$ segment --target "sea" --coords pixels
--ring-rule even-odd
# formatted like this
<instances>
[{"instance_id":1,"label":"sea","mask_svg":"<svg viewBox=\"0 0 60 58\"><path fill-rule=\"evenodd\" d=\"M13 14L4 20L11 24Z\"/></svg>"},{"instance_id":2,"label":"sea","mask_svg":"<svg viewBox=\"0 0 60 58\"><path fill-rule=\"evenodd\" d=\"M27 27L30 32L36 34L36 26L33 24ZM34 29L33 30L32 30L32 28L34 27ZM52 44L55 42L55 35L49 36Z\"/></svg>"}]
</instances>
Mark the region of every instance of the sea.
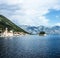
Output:
<instances>
[{"instance_id":1,"label":"sea","mask_svg":"<svg viewBox=\"0 0 60 58\"><path fill-rule=\"evenodd\" d=\"M6 37L0 37L0 58L60 58L60 35L48 35L44 36L34 35L20 35L20 36Z\"/></svg>"}]
</instances>

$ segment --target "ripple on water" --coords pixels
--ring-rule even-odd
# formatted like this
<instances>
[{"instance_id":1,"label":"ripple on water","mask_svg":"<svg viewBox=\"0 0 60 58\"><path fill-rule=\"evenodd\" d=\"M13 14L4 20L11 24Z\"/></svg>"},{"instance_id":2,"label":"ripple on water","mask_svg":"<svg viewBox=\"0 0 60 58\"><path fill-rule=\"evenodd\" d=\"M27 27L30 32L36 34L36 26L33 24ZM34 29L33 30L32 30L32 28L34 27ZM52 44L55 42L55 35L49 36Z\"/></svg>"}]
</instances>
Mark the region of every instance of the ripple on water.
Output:
<instances>
[{"instance_id":1,"label":"ripple on water","mask_svg":"<svg viewBox=\"0 0 60 58\"><path fill-rule=\"evenodd\" d=\"M44 36L32 35L26 35L26 36L12 37L4 38L0 38L0 58L60 58L60 36L56 35L55 36L53 35Z\"/></svg>"}]
</instances>

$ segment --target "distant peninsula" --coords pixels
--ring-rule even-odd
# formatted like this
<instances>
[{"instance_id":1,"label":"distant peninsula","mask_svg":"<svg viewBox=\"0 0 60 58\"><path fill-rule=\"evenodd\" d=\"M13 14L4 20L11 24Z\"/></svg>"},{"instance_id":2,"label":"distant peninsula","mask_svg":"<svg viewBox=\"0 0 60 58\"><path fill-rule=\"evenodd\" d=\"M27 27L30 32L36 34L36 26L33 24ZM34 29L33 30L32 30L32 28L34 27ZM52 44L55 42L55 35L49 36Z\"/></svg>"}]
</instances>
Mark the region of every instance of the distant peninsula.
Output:
<instances>
[{"instance_id":1,"label":"distant peninsula","mask_svg":"<svg viewBox=\"0 0 60 58\"><path fill-rule=\"evenodd\" d=\"M21 28L19 27L7 18L5 16L1 15L0 16L0 34L2 32L3 33L6 29L7 28L9 32L11 30L16 33L17 32L22 32L28 34L28 32L27 32Z\"/></svg>"}]
</instances>

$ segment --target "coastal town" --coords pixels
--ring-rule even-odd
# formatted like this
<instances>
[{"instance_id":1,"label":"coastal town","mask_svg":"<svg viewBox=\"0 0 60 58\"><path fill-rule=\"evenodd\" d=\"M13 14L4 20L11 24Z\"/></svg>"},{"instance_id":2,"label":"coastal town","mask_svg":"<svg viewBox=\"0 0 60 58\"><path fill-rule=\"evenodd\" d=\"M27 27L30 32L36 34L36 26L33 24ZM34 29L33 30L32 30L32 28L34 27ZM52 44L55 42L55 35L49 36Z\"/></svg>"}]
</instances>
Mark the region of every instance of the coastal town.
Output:
<instances>
[{"instance_id":1,"label":"coastal town","mask_svg":"<svg viewBox=\"0 0 60 58\"><path fill-rule=\"evenodd\" d=\"M13 30L8 31L8 28L5 28L4 33L1 27L0 29L0 37L7 37L14 36L25 35L25 33L23 32L13 32Z\"/></svg>"}]
</instances>

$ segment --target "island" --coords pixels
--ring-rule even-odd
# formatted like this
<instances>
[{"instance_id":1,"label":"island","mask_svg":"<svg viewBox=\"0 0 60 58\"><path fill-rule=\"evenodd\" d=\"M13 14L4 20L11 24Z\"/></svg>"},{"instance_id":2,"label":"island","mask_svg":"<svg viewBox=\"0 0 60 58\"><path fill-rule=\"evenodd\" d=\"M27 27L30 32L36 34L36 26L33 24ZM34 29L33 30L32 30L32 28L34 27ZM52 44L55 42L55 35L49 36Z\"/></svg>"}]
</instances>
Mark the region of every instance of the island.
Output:
<instances>
[{"instance_id":1,"label":"island","mask_svg":"<svg viewBox=\"0 0 60 58\"><path fill-rule=\"evenodd\" d=\"M43 31L42 30L39 34L39 35L46 36L46 33Z\"/></svg>"}]
</instances>

